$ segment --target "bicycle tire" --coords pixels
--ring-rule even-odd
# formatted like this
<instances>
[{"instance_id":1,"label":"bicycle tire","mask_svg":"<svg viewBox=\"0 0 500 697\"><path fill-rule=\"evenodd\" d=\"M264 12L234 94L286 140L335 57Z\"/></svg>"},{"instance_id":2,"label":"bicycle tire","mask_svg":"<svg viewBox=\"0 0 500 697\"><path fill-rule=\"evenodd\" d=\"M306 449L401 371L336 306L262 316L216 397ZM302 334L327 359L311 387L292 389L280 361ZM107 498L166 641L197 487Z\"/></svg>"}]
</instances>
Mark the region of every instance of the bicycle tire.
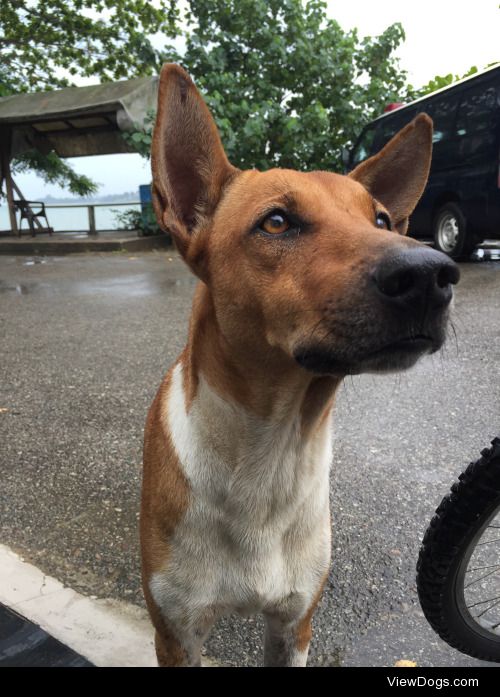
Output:
<instances>
[{"instance_id":1,"label":"bicycle tire","mask_svg":"<svg viewBox=\"0 0 500 697\"><path fill-rule=\"evenodd\" d=\"M464 570L484 530L500 509L500 438L494 438L490 447L483 450L479 459L469 465L454 484L437 509L424 535L417 564L417 590L422 609L427 620L438 635L451 646L468 655L488 661L500 662L500 637L477 623L466 608L463 593L463 578Z\"/></svg>"}]
</instances>

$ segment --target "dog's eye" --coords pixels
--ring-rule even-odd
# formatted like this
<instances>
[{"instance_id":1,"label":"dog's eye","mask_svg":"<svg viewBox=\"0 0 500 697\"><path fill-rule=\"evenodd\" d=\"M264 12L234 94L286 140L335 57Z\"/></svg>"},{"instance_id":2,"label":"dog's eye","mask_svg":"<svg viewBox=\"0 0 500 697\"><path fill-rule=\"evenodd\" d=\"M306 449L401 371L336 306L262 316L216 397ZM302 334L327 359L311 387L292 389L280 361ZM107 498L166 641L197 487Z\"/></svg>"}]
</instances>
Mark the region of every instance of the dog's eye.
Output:
<instances>
[{"instance_id":1,"label":"dog's eye","mask_svg":"<svg viewBox=\"0 0 500 697\"><path fill-rule=\"evenodd\" d=\"M275 211L266 217L261 223L259 227L265 232L272 235L278 235L287 232L292 226L285 214L279 211Z\"/></svg>"},{"instance_id":2,"label":"dog's eye","mask_svg":"<svg viewBox=\"0 0 500 697\"><path fill-rule=\"evenodd\" d=\"M386 213L382 212L378 212L376 215L375 222L376 227L383 229L390 230L392 229L391 222L389 217Z\"/></svg>"}]
</instances>

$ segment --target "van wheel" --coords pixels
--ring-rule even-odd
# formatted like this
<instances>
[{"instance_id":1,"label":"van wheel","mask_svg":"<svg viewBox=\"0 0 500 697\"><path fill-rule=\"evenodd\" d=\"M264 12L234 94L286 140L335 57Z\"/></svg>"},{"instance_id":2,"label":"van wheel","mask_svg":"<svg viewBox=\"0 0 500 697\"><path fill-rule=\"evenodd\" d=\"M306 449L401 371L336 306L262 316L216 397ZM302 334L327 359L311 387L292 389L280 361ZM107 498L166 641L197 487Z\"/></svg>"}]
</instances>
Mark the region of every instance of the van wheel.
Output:
<instances>
[{"instance_id":1,"label":"van wheel","mask_svg":"<svg viewBox=\"0 0 500 697\"><path fill-rule=\"evenodd\" d=\"M474 236L468 229L466 218L457 204L450 202L442 206L439 210L434 220L433 230L435 247L440 251L455 259L468 258L476 245L476 241Z\"/></svg>"}]
</instances>

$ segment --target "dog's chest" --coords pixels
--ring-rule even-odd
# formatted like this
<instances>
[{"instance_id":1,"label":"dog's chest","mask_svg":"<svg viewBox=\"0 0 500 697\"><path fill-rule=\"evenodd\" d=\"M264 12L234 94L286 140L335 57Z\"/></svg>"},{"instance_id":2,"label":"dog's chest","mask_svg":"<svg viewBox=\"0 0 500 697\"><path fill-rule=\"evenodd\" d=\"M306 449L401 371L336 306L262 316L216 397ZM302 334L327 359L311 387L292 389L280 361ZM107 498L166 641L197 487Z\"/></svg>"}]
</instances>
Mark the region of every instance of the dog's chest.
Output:
<instances>
[{"instance_id":1,"label":"dog's chest","mask_svg":"<svg viewBox=\"0 0 500 697\"><path fill-rule=\"evenodd\" d=\"M288 421L265 422L220 399L206 384L200 384L199 397L186 415L181 368L177 366L173 372L166 416L173 444L190 488L189 506L171 541L171 552L164 572L154 578L156 596L162 595L162 605L176 603L192 605L193 601L202 607L215 606L246 612L262 609L298 592L309 594L309 587L317 585L317 578L329 556L328 480L330 460L329 427L315 440L305 444L301 441L300 424Z\"/></svg>"}]
</instances>

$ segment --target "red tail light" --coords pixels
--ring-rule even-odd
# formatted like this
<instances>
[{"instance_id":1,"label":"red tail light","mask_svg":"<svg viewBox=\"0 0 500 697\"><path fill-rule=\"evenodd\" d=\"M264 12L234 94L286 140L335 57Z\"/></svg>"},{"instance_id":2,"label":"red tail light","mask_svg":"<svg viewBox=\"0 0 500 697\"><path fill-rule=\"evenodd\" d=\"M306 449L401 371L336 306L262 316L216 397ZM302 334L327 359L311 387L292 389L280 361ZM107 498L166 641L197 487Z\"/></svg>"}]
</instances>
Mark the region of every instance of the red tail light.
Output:
<instances>
[{"instance_id":1,"label":"red tail light","mask_svg":"<svg viewBox=\"0 0 500 697\"><path fill-rule=\"evenodd\" d=\"M396 103L391 103L386 106L383 111L383 113L387 113L405 106L405 104L400 102L394 102Z\"/></svg>"}]
</instances>

